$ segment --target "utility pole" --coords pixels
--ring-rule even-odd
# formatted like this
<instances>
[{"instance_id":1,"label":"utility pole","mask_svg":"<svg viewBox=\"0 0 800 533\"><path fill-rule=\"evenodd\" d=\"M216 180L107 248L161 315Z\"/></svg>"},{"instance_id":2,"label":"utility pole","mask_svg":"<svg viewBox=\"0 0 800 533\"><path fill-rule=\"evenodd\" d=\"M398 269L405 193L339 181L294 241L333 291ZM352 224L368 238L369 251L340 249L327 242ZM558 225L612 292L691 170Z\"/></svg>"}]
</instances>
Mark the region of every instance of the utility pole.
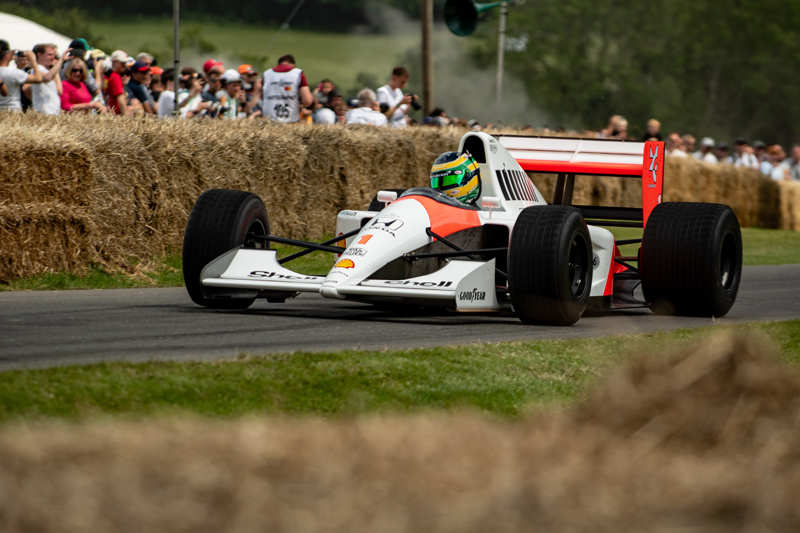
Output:
<instances>
[{"instance_id":1,"label":"utility pole","mask_svg":"<svg viewBox=\"0 0 800 533\"><path fill-rule=\"evenodd\" d=\"M503 90L504 51L505 45L506 24L508 12L508 4L504 1L501 6L499 29L498 56L498 65L496 82L497 110L497 120L504 125L503 120L503 98L502 94Z\"/></svg>"},{"instance_id":2,"label":"utility pole","mask_svg":"<svg viewBox=\"0 0 800 533\"><path fill-rule=\"evenodd\" d=\"M425 116L429 115L434 105L433 55L433 47L432 43L433 33L433 0L421 0L422 40L422 57L423 79L422 104Z\"/></svg>"},{"instance_id":3,"label":"utility pole","mask_svg":"<svg viewBox=\"0 0 800 533\"><path fill-rule=\"evenodd\" d=\"M174 82L174 106L173 111L176 115L179 111L178 102L180 67L180 46L179 42L180 12L180 0L173 0L173 11L174 33L174 72L173 76Z\"/></svg>"}]
</instances>

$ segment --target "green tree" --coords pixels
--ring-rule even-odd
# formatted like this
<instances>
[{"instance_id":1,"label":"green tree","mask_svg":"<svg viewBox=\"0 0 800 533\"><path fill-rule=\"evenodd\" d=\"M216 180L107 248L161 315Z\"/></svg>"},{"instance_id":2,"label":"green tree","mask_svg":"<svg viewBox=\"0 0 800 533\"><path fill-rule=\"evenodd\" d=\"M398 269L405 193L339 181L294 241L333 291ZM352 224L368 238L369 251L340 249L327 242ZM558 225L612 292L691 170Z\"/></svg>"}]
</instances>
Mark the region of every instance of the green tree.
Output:
<instances>
[{"instance_id":1,"label":"green tree","mask_svg":"<svg viewBox=\"0 0 800 533\"><path fill-rule=\"evenodd\" d=\"M531 99L567 127L600 129L612 114L626 115L631 125L642 127L651 116L661 119L665 129L714 135L729 139L740 136L787 142L800 140L797 124L800 113L800 103L795 103L792 93L800 77L800 4L766 0L674 0L670 2L599 2L587 0L543 0L509 7L508 35L528 35L526 51L506 55L506 69L524 81ZM495 62L497 40L496 9L489 12L490 22L479 25L474 54L479 64Z\"/></svg>"}]
</instances>

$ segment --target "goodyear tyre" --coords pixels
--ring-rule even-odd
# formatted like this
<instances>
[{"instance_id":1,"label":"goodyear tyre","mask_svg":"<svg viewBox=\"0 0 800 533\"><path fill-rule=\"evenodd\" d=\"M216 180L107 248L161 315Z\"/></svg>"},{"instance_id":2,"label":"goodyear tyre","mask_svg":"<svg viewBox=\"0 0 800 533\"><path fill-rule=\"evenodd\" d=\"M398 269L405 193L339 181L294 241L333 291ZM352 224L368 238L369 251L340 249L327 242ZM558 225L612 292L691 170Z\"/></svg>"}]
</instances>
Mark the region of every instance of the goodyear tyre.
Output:
<instances>
[{"instance_id":1,"label":"goodyear tyre","mask_svg":"<svg viewBox=\"0 0 800 533\"><path fill-rule=\"evenodd\" d=\"M268 243L257 243L247 236L251 234L269 235L269 221L266 209L262 201L257 195L242 191L214 189L204 192L197 200L190 214L185 231L182 256L185 285L192 300L199 305L217 309L245 309L254 302L258 291L246 290L210 288L201 285L201 272L207 264L224 253L239 246L268 248Z\"/></svg>"},{"instance_id":2,"label":"goodyear tyre","mask_svg":"<svg viewBox=\"0 0 800 533\"><path fill-rule=\"evenodd\" d=\"M687 316L721 317L728 313L735 301L740 283L742 264L742 244L740 227L735 213L727 205L704 203L683 203L675 202L659 204L652 212L647 222L643 237L640 262L643 294L654 312L661 314L673 314Z\"/></svg>"},{"instance_id":3,"label":"goodyear tyre","mask_svg":"<svg viewBox=\"0 0 800 533\"><path fill-rule=\"evenodd\" d=\"M591 288L592 272L591 240L587 226L579 211L569 206L534 206L523 209L514 226L509 246L508 259L508 278L511 301L516 314L523 322L566 326L573 324L581 317L586 309Z\"/></svg>"}]
</instances>

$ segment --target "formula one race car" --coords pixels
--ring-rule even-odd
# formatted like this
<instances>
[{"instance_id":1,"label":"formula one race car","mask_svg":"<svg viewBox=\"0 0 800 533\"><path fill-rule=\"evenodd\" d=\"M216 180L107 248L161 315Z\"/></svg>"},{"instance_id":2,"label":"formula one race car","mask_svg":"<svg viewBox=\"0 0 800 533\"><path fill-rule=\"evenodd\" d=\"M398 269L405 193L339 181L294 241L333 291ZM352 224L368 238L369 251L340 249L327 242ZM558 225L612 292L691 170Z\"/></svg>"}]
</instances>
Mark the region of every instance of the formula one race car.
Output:
<instances>
[{"instance_id":1,"label":"formula one race car","mask_svg":"<svg viewBox=\"0 0 800 533\"><path fill-rule=\"evenodd\" d=\"M703 203L662 203L664 143L490 135L471 131L460 140L459 152L468 151L478 164L482 185L477 203L467 205L431 188L379 191L367 211L341 211L336 220L336 237L320 244L271 236L268 216L261 198L244 191L208 190L198 198L187 223L183 251L183 270L189 295L196 304L219 309L245 309L258 298L280 303L303 292L319 293L322 297L390 305L438 306L458 312L514 312L525 323L568 325L575 323L588 307L603 309L650 307L655 313L718 317L726 314L734 303L741 278L742 246L738 220L729 206ZM642 184L642 208L606 207L571 205L576 175L607 175L637 178ZM286 263L317 249L340 255L326 276L304 275L285 268ZM525 171L558 174L552 204L548 205ZM642 239L616 241L608 226L643 227ZM279 260L270 242L301 246L302 250ZM618 246L640 244L637 255L622 256ZM633 291L641 284L641 297Z\"/></svg>"}]
</instances>

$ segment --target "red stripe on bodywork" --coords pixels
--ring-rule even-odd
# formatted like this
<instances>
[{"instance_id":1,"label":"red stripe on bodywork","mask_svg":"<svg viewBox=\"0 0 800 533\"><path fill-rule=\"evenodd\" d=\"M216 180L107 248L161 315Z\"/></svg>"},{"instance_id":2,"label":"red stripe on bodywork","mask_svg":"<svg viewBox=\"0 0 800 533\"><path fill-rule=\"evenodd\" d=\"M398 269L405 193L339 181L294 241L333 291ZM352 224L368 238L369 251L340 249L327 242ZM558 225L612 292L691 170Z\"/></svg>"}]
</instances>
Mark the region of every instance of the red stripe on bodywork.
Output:
<instances>
[{"instance_id":1,"label":"red stripe on bodywork","mask_svg":"<svg viewBox=\"0 0 800 533\"><path fill-rule=\"evenodd\" d=\"M443 237L464 229L482 226L477 211L455 207L440 203L430 198L423 196L410 195L402 198L396 202L412 199L423 205L429 216L431 225L431 230L435 233Z\"/></svg>"},{"instance_id":2,"label":"red stripe on bodywork","mask_svg":"<svg viewBox=\"0 0 800 533\"><path fill-rule=\"evenodd\" d=\"M642 165L636 164L600 163L557 161L548 161L538 160L518 159L517 161L523 169L527 171L544 172L559 172L579 174L588 174L622 176L642 176Z\"/></svg>"}]
</instances>

